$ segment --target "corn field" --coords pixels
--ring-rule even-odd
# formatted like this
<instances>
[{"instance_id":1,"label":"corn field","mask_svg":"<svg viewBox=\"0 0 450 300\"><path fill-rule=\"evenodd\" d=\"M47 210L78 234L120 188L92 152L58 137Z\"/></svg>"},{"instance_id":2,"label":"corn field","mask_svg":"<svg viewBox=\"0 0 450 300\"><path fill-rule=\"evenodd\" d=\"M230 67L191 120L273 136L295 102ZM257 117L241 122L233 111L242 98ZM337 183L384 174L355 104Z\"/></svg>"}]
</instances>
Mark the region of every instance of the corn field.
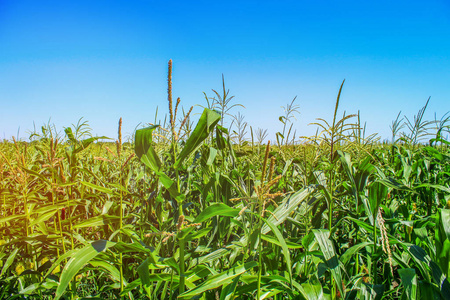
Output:
<instances>
[{"instance_id":1,"label":"corn field","mask_svg":"<svg viewBox=\"0 0 450 300\"><path fill-rule=\"evenodd\" d=\"M298 141L292 128L293 118L298 108L293 100L285 109L286 115L279 118L283 125L274 142L264 142L268 131L252 129L238 116L227 129L223 120L230 116L231 98L223 83L223 94L216 91L214 99L206 96L207 104L196 124L191 119L192 108L186 111L180 107L180 98L172 99L172 65L169 61L168 84L169 113L164 122L157 121L135 131L131 139L123 142L120 119L117 141L93 135L87 122L80 122L59 133L50 124L33 133L29 141L3 141L0 145L0 299L354 299L450 299L450 142L445 138L449 131L448 113L441 120L427 121L423 118L428 102L412 119L398 117L392 124L392 142L381 142L374 135L366 136L358 114L338 116L341 85L334 110L333 120L317 119L318 134Z\"/></svg>"}]
</instances>

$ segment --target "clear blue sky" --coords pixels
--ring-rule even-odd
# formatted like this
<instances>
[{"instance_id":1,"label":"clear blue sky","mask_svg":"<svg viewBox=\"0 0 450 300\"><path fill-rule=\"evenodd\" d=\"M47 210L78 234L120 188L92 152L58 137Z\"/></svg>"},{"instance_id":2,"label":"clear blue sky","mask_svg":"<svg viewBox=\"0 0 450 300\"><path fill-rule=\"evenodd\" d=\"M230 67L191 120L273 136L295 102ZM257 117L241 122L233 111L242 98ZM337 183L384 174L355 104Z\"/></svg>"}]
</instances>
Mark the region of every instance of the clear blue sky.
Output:
<instances>
[{"instance_id":1,"label":"clear blue sky","mask_svg":"<svg viewBox=\"0 0 450 300\"><path fill-rule=\"evenodd\" d=\"M89 121L95 135L104 135L116 138L118 117L123 117L124 130L129 136L140 122L153 122L157 105L161 114L168 112L166 91L167 61L173 59L173 97L181 97L184 108L197 104L205 105L203 91L212 96L211 89L220 89L222 72L235 102L245 105L246 109L234 109L233 113L240 111L253 128L269 129L271 136L283 127L277 118L284 113L282 108L296 96L301 113L294 125L298 135L314 134L314 128L308 125L318 117L330 120L340 83L346 79L341 98L340 112L355 113L360 110L363 121L367 121L368 131L380 133L384 138L389 136L389 126L400 110L410 118L431 98L426 117L433 120L435 112L439 118L450 109L450 4L449 0L409 1L107 1L38 1L0 0L0 138L9 138L20 130L20 137L27 138L26 132L47 122L49 118L59 129L77 122L81 116ZM194 112L201 112L201 107L195 107Z\"/></svg>"}]
</instances>

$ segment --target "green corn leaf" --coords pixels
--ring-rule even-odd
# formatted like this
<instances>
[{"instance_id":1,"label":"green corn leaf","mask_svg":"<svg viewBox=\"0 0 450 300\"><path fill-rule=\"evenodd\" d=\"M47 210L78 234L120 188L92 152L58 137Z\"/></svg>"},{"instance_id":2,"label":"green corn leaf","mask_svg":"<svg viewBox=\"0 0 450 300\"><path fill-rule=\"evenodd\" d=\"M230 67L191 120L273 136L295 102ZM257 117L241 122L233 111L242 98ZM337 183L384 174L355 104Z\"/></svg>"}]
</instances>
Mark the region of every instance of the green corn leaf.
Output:
<instances>
[{"instance_id":1,"label":"green corn leaf","mask_svg":"<svg viewBox=\"0 0 450 300\"><path fill-rule=\"evenodd\" d=\"M219 121L221 117L218 113L212 110L205 108L194 130L189 137L184 146L182 150L179 154L176 162L173 166L177 169L189 155L195 151L209 135L213 130L216 125Z\"/></svg>"},{"instance_id":2,"label":"green corn leaf","mask_svg":"<svg viewBox=\"0 0 450 300\"><path fill-rule=\"evenodd\" d=\"M161 166L161 162L159 158L152 145L152 132L160 125L155 125L137 130L135 136L135 152L141 161L143 163L153 171L156 173L164 187L168 190L172 197L180 203L185 199L185 195L182 194L178 191L176 183L165 174L162 172L160 172Z\"/></svg>"},{"instance_id":3,"label":"green corn leaf","mask_svg":"<svg viewBox=\"0 0 450 300\"><path fill-rule=\"evenodd\" d=\"M100 240L92 243L76 251L71 258L62 271L60 279L60 283L56 291L55 300L57 300L62 296L70 282L73 278L80 270L83 266L95 257L101 252L115 245L115 243L104 240Z\"/></svg>"},{"instance_id":4,"label":"green corn leaf","mask_svg":"<svg viewBox=\"0 0 450 300\"><path fill-rule=\"evenodd\" d=\"M355 245L351 247L352 248L347 249L343 255L341 255L340 260L343 265L347 264L348 262L355 254L356 253L364 247L373 245L373 243L371 242L362 242Z\"/></svg>"},{"instance_id":5,"label":"green corn leaf","mask_svg":"<svg viewBox=\"0 0 450 300\"><path fill-rule=\"evenodd\" d=\"M223 132L224 133L228 134L228 130L224 128L219 125L216 125L216 145L217 149L222 150L226 148L227 144L227 139L223 136Z\"/></svg>"},{"instance_id":6,"label":"green corn leaf","mask_svg":"<svg viewBox=\"0 0 450 300\"><path fill-rule=\"evenodd\" d=\"M75 138L75 137L71 128L69 126L68 128L64 128L66 129L64 130L68 138L72 143L76 143L78 141Z\"/></svg>"},{"instance_id":7,"label":"green corn leaf","mask_svg":"<svg viewBox=\"0 0 450 300\"><path fill-rule=\"evenodd\" d=\"M49 219L54 216L57 211L58 210L52 210L54 211L49 211L43 214L39 214L37 218L32 221L29 226L33 226L39 223L47 221Z\"/></svg>"},{"instance_id":8,"label":"green corn leaf","mask_svg":"<svg viewBox=\"0 0 450 300\"><path fill-rule=\"evenodd\" d=\"M406 269L399 269L398 272L400 276L402 283L405 288L405 292L404 290L405 295L404 299L410 299L414 300L417 299L417 291L418 287L417 276L415 269L408 268Z\"/></svg>"},{"instance_id":9,"label":"green corn leaf","mask_svg":"<svg viewBox=\"0 0 450 300\"><path fill-rule=\"evenodd\" d=\"M226 286L222 291L220 296L220 300L231 300L235 299L233 297L235 293L237 285L241 277L241 275L235 277L230 285Z\"/></svg>"},{"instance_id":10,"label":"green corn leaf","mask_svg":"<svg viewBox=\"0 0 450 300\"><path fill-rule=\"evenodd\" d=\"M67 209L68 207L78 205L86 205L86 201L84 200L80 200L72 199L68 202L67 200L60 201L54 204L44 205L40 206L40 207L33 210L33 214L37 214L40 215L45 214L49 212L56 212L58 209L65 208Z\"/></svg>"},{"instance_id":11,"label":"green corn leaf","mask_svg":"<svg viewBox=\"0 0 450 300\"><path fill-rule=\"evenodd\" d=\"M295 193L284 198L282 202L273 212L267 220L276 226L284 222L289 215L306 199L309 197L314 197L316 191L315 187L311 186L304 189ZM270 231L270 227L265 223L262 228L262 234L266 234Z\"/></svg>"},{"instance_id":12,"label":"green corn leaf","mask_svg":"<svg viewBox=\"0 0 450 300\"><path fill-rule=\"evenodd\" d=\"M346 152L340 151L342 150L337 150L338 155L340 156L340 160L344 170L347 175L348 179L352 182L353 185L355 185L354 178L354 172L350 154Z\"/></svg>"},{"instance_id":13,"label":"green corn leaf","mask_svg":"<svg viewBox=\"0 0 450 300\"><path fill-rule=\"evenodd\" d=\"M105 261L96 260L92 260L89 262L93 267L100 268L101 268L107 271L111 276L111 278L117 282L121 281L120 280L120 272L116 267L109 263ZM126 280L124 280L124 286L128 285L127 284Z\"/></svg>"},{"instance_id":14,"label":"green corn leaf","mask_svg":"<svg viewBox=\"0 0 450 300\"><path fill-rule=\"evenodd\" d=\"M94 217L90 218L87 220L79 223L73 226L73 228L81 228L99 226L115 223L119 221L120 217L119 216L107 215L101 215Z\"/></svg>"},{"instance_id":15,"label":"green corn leaf","mask_svg":"<svg viewBox=\"0 0 450 300\"><path fill-rule=\"evenodd\" d=\"M191 233L194 229L194 227L186 227L181 230L177 232L177 237L179 240L183 239L185 240L187 235Z\"/></svg>"},{"instance_id":16,"label":"green corn leaf","mask_svg":"<svg viewBox=\"0 0 450 300\"><path fill-rule=\"evenodd\" d=\"M177 275L173 275L169 273L159 273L157 274L150 274L150 278L149 276L150 281L155 282L172 280L177 283L179 282L179 278Z\"/></svg>"},{"instance_id":17,"label":"green corn leaf","mask_svg":"<svg viewBox=\"0 0 450 300\"><path fill-rule=\"evenodd\" d=\"M439 228L442 237L446 236L446 239L450 240L450 209L441 209L439 216L440 217L439 222Z\"/></svg>"},{"instance_id":18,"label":"green corn leaf","mask_svg":"<svg viewBox=\"0 0 450 300\"><path fill-rule=\"evenodd\" d=\"M79 250L78 249L74 249L65 253L58 258L47 271L47 272L44 276L44 277L48 277L53 270L58 266L59 266L61 262L70 257Z\"/></svg>"},{"instance_id":19,"label":"green corn leaf","mask_svg":"<svg viewBox=\"0 0 450 300\"><path fill-rule=\"evenodd\" d=\"M333 245L329 239L329 231L322 229L313 229L312 232L313 232L321 250L323 254L325 262L328 267L333 275L333 277L336 282L337 287L341 294L345 296L345 294L342 285L342 276L340 267L340 263L338 259Z\"/></svg>"},{"instance_id":20,"label":"green corn leaf","mask_svg":"<svg viewBox=\"0 0 450 300\"><path fill-rule=\"evenodd\" d=\"M212 227L208 227L196 231L192 233L189 233L185 239L185 241L189 241L200 238L208 234L212 229Z\"/></svg>"},{"instance_id":21,"label":"green corn leaf","mask_svg":"<svg viewBox=\"0 0 450 300\"><path fill-rule=\"evenodd\" d=\"M72 150L68 150L72 155L77 153L80 152L85 149L92 143L100 139L111 139L109 138L104 136L98 137L93 137L79 141L76 139L70 127L64 129L65 132L69 140L72 142L73 146L69 147Z\"/></svg>"},{"instance_id":22,"label":"green corn leaf","mask_svg":"<svg viewBox=\"0 0 450 300\"><path fill-rule=\"evenodd\" d=\"M216 157L218 152L216 148L211 147L210 146L209 151L208 159L206 163L207 166L211 166L213 163Z\"/></svg>"},{"instance_id":23,"label":"green corn leaf","mask_svg":"<svg viewBox=\"0 0 450 300\"><path fill-rule=\"evenodd\" d=\"M176 182L171 179L165 174L161 172L156 172L156 173L164 187L168 190L171 196L179 203L183 202L186 197L184 194L182 194L178 191Z\"/></svg>"},{"instance_id":24,"label":"green corn leaf","mask_svg":"<svg viewBox=\"0 0 450 300\"><path fill-rule=\"evenodd\" d=\"M312 300L319 300L330 299L332 298L328 295L324 294L323 291L322 286L316 275L314 275L306 282L301 284L300 288L300 292L301 292L305 299Z\"/></svg>"},{"instance_id":25,"label":"green corn leaf","mask_svg":"<svg viewBox=\"0 0 450 300\"><path fill-rule=\"evenodd\" d=\"M386 186L386 187L395 189L408 192L414 192L412 189L402 183L399 182L395 179L390 177L386 178L382 178L377 180L377 182L378 182Z\"/></svg>"},{"instance_id":26,"label":"green corn leaf","mask_svg":"<svg viewBox=\"0 0 450 300\"><path fill-rule=\"evenodd\" d=\"M435 232L435 242L437 258L437 261L441 269L448 279L450 275L450 209L441 209L439 214L439 218L438 225Z\"/></svg>"},{"instance_id":27,"label":"green corn leaf","mask_svg":"<svg viewBox=\"0 0 450 300\"><path fill-rule=\"evenodd\" d=\"M360 287L362 296L358 299L375 300L381 300L383 296L384 292L384 286L379 284L376 285L372 284L367 284L363 282Z\"/></svg>"},{"instance_id":28,"label":"green corn leaf","mask_svg":"<svg viewBox=\"0 0 450 300\"><path fill-rule=\"evenodd\" d=\"M289 278L292 286L292 270L291 265L290 254L288 248L288 247L283 236L276 226L269 221L269 220L262 218L263 221L269 226L271 230L274 234L278 241L282 249L283 254L285 258L286 264L287 269L289 274Z\"/></svg>"},{"instance_id":29,"label":"green corn leaf","mask_svg":"<svg viewBox=\"0 0 450 300\"><path fill-rule=\"evenodd\" d=\"M261 236L262 240L264 240L273 244L277 245L281 247L281 243L278 240L278 239L272 236L264 234L264 235ZM303 248L303 246L299 244L284 240L287 246L287 248L292 249L298 249Z\"/></svg>"},{"instance_id":30,"label":"green corn leaf","mask_svg":"<svg viewBox=\"0 0 450 300\"><path fill-rule=\"evenodd\" d=\"M387 198L388 190L387 186L379 182L374 182L370 185L369 190L369 196L368 198L372 215L372 216L375 220L378 210L380 203Z\"/></svg>"},{"instance_id":31,"label":"green corn leaf","mask_svg":"<svg viewBox=\"0 0 450 300\"><path fill-rule=\"evenodd\" d=\"M350 217L345 217L343 218L353 222L365 230L370 234L373 234L373 226L361 220ZM387 235L389 240L390 245L395 245L399 244L405 247L407 247L412 244L410 244L403 241L399 240L388 233ZM373 243L368 243L371 245L373 245Z\"/></svg>"},{"instance_id":32,"label":"green corn leaf","mask_svg":"<svg viewBox=\"0 0 450 300\"><path fill-rule=\"evenodd\" d=\"M236 209L230 207L225 204L221 203L217 203L210 206L209 206L198 215L195 219L193 223L200 223L214 216L225 216L234 217L238 215L239 211L240 210Z\"/></svg>"},{"instance_id":33,"label":"green corn leaf","mask_svg":"<svg viewBox=\"0 0 450 300\"><path fill-rule=\"evenodd\" d=\"M25 295L33 293L34 291L40 287L40 283L34 283L19 291L19 294L25 294Z\"/></svg>"},{"instance_id":34,"label":"green corn leaf","mask_svg":"<svg viewBox=\"0 0 450 300\"><path fill-rule=\"evenodd\" d=\"M443 299L450 300L450 283L436 262L434 262L426 252L420 247L416 245L408 246L408 252L417 264L421 272L423 277L430 283L434 282L438 287L440 292ZM429 269L431 271L430 275Z\"/></svg>"},{"instance_id":35,"label":"green corn leaf","mask_svg":"<svg viewBox=\"0 0 450 300\"><path fill-rule=\"evenodd\" d=\"M3 276L8 269L12 264L17 253L19 249L20 248L15 248L10 254L7 259L3 266L2 271L1 269L0 277Z\"/></svg>"},{"instance_id":36,"label":"green corn leaf","mask_svg":"<svg viewBox=\"0 0 450 300\"><path fill-rule=\"evenodd\" d=\"M102 137L92 137L81 141L81 145L79 147L75 148L74 153L76 153L80 152L85 149L92 143L98 140L103 139L111 139L105 136L100 136Z\"/></svg>"},{"instance_id":37,"label":"green corn leaf","mask_svg":"<svg viewBox=\"0 0 450 300\"><path fill-rule=\"evenodd\" d=\"M119 253L132 253L130 252L140 253L151 254L151 249L146 248L139 243L131 243L117 242L115 245L114 249Z\"/></svg>"},{"instance_id":38,"label":"green corn leaf","mask_svg":"<svg viewBox=\"0 0 450 300\"><path fill-rule=\"evenodd\" d=\"M39 178L48 185L50 186L52 184L47 180L49 179L45 178L42 174L39 174L39 173L32 170L28 169L24 167L21 167L21 169L30 174Z\"/></svg>"},{"instance_id":39,"label":"green corn leaf","mask_svg":"<svg viewBox=\"0 0 450 300\"><path fill-rule=\"evenodd\" d=\"M148 297L149 296L151 299L151 288L150 290L151 285L149 269L149 262L147 257L139 266L138 265L137 271L143 287Z\"/></svg>"},{"instance_id":40,"label":"green corn leaf","mask_svg":"<svg viewBox=\"0 0 450 300\"><path fill-rule=\"evenodd\" d=\"M260 280L262 293L260 299L273 299L270 297L279 293L286 293L288 297L284 299L303 299L294 296L295 293L293 291L288 285L290 281L289 279L282 276L276 275L271 275L267 276L261 276ZM243 285L241 284L236 287L235 295L235 299L247 299L242 296L249 293L254 293L257 287L259 279L259 275L252 275L244 274L240 277L240 281L245 284ZM292 283L297 290L301 291L302 289L301 285L293 280Z\"/></svg>"},{"instance_id":41,"label":"green corn leaf","mask_svg":"<svg viewBox=\"0 0 450 300\"><path fill-rule=\"evenodd\" d=\"M22 215L13 215L1 218L0 219L0 224L6 222L7 222L19 219L25 218L28 217L24 214L20 214Z\"/></svg>"},{"instance_id":42,"label":"green corn leaf","mask_svg":"<svg viewBox=\"0 0 450 300\"><path fill-rule=\"evenodd\" d=\"M446 193L450 193L450 188L446 187L442 185L428 183L424 183L416 186L414 186L414 190L416 190L422 188L431 188L439 190Z\"/></svg>"},{"instance_id":43,"label":"green corn leaf","mask_svg":"<svg viewBox=\"0 0 450 300\"><path fill-rule=\"evenodd\" d=\"M197 265L197 266L193 268L194 269L188 271L188 275L186 275L186 285L191 284L193 285L195 281L197 281L210 275L216 275L217 273L214 269L205 265Z\"/></svg>"},{"instance_id":44,"label":"green corn leaf","mask_svg":"<svg viewBox=\"0 0 450 300\"><path fill-rule=\"evenodd\" d=\"M446 239L440 248L437 256L437 259L440 267L447 279L447 281L450 275L450 240Z\"/></svg>"},{"instance_id":45,"label":"green corn leaf","mask_svg":"<svg viewBox=\"0 0 450 300\"><path fill-rule=\"evenodd\" d=\"M81 185L82 183L83 185L91 188L98 191L108 194L113 195L114 193L114 191L110 189L100 186L93 184L89 182L81 181Z\"/></svg>"},{"instance_id":46,"label":"green corn leaf","mask_svg":"<svg viewBox=\"0 0 450 300\"><path fill-rule=\"evenodd\" d=\"M420 299L424 299L429 300L427 299L434 300L441 300L443 299L440 294L435 285L432 284L424 281L420 281L419 289Z\"/></svg>"},{"instance_id":47,"label":"green corn leaf","mask_svg":"<svg viewBox=\"0 0 450 300\"><path fill-rule=\"evenodd\" d=\"M159 125L152 125L154 126L147 127L142 129L136 130L135 137L135 152L139 159L148 167L155 172L159 172L161 166L161 162L152 145L152 133L155 129L159 127Z\"/></svg>"},{"instance_id":48,"label":"green corn leaf","mask_svg":"<svg viewBox=\"0 0 450 300\"><path fill-rule=\"evenodd\" d=\"M178 296L181 299L189 299L197 295L199 295L209 290L215 289L223 285L227 285L232 282L234 278L259 265L255 262L248 262L243 265L237 266L221 273L209 277L200 285Z\"/></svg>"},{"instance_id":49,"label":"green corn leaf","mask_svg":"<svg viewBox=\"0 0 450 300\"><path fill-rule=\"evenodd\" d=\"M215 261L223 257L231 251L225 248L221 248L217 250L200 257L194 258L191 260L189 268L191 268L197 265L210 263Z\"/></svg>"}]
</instances>

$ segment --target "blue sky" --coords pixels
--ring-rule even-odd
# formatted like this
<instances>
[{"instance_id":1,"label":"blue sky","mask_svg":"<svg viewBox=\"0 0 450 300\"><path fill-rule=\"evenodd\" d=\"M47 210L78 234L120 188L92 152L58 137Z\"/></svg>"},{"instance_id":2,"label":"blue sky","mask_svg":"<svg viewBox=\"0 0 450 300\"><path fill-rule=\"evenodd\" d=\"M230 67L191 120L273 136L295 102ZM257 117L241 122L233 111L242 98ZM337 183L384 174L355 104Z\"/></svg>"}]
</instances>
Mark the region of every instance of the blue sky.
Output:
<instances>
[{"instance_id":1,"label":"blue sky","mask_svg":"<svg viewBox=\"0 0 450 300\"><path fill-rule=\"evenodd\" d=\"M313 135L315 128L307 125L317 118L331 119L338 90L342 80L346 79L341 98L340 113L360 113L369 133L377 132L384 138L390 135L389 125L400 111L410 118L431 98L426 117L431 120L436 112L438 119L450 109L450 3L446 0L414 1L136 1L38 1L0 0L0 138L16 137L20 126L20 137L27 138L27 131L33 130L33 122L39 127L50 119L59 129L77 122L80 117L87 119L95 134L116 137L118 119L123 116L124 132L130 136L138 123L153 122L157 105L160 116L167 111L167 61L173 59L173 97L181 97L181 103L186 109L195 104L206 105L202 92L212 96L211 89L220 89L222 73L235 103L242 103L246 109L233 109L232 113L241 112L251 127L268 129L272 140L275 132L283 129L278 117L284 113L282 108L296 96L300 111L294 126L298 135ZM194 112L200 113L202 109L195 106Z\"/></svg>"}]
</instances>

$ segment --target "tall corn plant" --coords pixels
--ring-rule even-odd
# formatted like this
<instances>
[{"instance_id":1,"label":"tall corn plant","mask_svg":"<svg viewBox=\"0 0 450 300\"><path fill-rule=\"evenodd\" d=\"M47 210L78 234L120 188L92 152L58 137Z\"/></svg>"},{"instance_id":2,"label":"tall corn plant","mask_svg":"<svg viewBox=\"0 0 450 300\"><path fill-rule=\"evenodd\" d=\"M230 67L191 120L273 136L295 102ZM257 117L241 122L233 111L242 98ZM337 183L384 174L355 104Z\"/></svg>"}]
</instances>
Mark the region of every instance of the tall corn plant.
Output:
<instances>
[{"instance_id":1,"label":"tall corn plant","mask_svg":"<svg viewBox=\"0 0 450 300\"><path fill-rule=\"evenodd\" d=\"M185 290L185 264L184 260L185 254L185 238L181 232L184 225L185 218L183 208L183 203L186 197L187 192L182 190L183 183L180 178L180 172L183 172L183 164L189 157L193 153L198 149L213 130L216 125L219 121L221 116L216 112L209 109L205 108L197 124L189 137L185 142L183 148L179 151L179 142L175 123L178 105L180 104L179 97L174 110L172 98L172 62L170 59L168 74L168 98L170 115L171 133L171 143L170 147L172 156L170 166L164 166L161 159L155 150L152 138L153 132L159 125L154 125L149 127L137 130L135 134L135 152L141 161L158 177L161 184L165 187L177 204L178 208L178 218L177 227L180 233L177 235L179 254L179 293L182 294Z\"/></svg>"},{"instance_id":2,"label":"tall corn plant","mask_svg":"<svg viewBox=\"0 0 450 300\"><path fill-rule=\"evenodd\" d=\"M231 101L235 96L229 96L230 90L225 88L225 83L224 76L222 73L222 89L221 93L213 89L212 90L216 96L209 97L204 93L205 98L207 102L208 108L211 110L217 110L220 114L220 126L224 128L225 116L233 116L230 114L230 110L236 107L240 107L245 108L242 104L236 103L231 105Z\"/></svg>"},{"instance_id":3,"label":"tall corn plant","mask_svg":"<svg viewBox=\"0 0 450 300\"><path fill-rule=\"evenodd\" d=\"M450 143L449 141L445 139L444 134L446 133L450 133L450 112L447 112L438 120L435 113L435 121L434 121L436 133L434 138L430 140L430 145L433 145L433 142L437 144L438 143L444 144L448 146Z\"/></svg>"},{"instance_id":4,"label":"tall corn plant","mask_svg":"<svg viewBox=\"0 0 450 300\"><path fill-rule=\"evenodd\" d=\"M246 142L247 128L248 124L244 121L244 117L240 112L235 116L233 116L234 119L230 127L231 129L235 124L236 130L233 130L233 134L231 138L236 142L239 147L245 144L243 143Z\"/></svg>"},{"instance_id":5,"label":"tall corn plant","mask_svg":"<svg viewBox=\"0 0 450 300\"><path fill-rule=\"evenodd\" d=\"M429 135L429 127L433 122L424 119L424 115L427 107L429 103L430 97L429 97L426 103L411 120L405 116L406 121L405 124L409 131L409 134L404 134L403 139L409 144L411 148L414 148L417 144L419 142L424 138Z\"/></svg>"},{"instance_id":6,"label":"tall corn plant","mask_svg":"<svg viewBox=\"0 0 450 300\"><path fill-rule=\"evenodd\" d=\"M316 125L322 129L318 136L318 140L329 148L328 154L329 166L327 187L323 186L323 190L325 194L328 204L328 227L331 231L334 199L334 193L336 158L338 157L336 154L336 147L343 141L347 139L346 132L352 130L357 125L345 123L348 120L358 115L353 114L345 116L339 120L337 119L337 115L342 89L345 81L344 79L339 89L339 90L335 106L332 124L328 123L325 119L320 118L316 119L320 122L313 122L312 125Z\"/></svg>"},{"instance_id":7,"label":"tall corn plant","mask_svg":"<svg viewBox=\"0 0 450 300\"><path fill-rule=\"evenodd\" d=\"M92 137L90 133L91 130L86 121L81 123L81 118L76 125L73 125L73 129L70 127L65 128L65 130L68 145L65 150L65 156L68 162L69 168L69 175L68 182L73 184L67 186L67 199L69 222L69 229L71 240L71 249L75 249L73 235L73 222L71 218L73 211L71 202L75 199L75 193L73 185L77 180L77 178L83 168L79 167L79 157L80 153L88 148L94 142L101 139L109 139L106 136Z\"/></svg>"},{"instance_id":8,"label":"tall corn plant","mask_svg":"<svg viewBox=\"0 0 450 300\"><path fill-rule=\"evenodd\" d=\"M401 112L402 111L400 111L395 119L390 126L391 132L391 143L394 144L396 143L396 138L398 135L400 131L405 125L404 121L403 123L403 118L400 118Z\"/></svg>"},{"instance_id":9,"label":"tall corn plant","mask_svg":"<svg viewBox=\"0 0 450 300\"><path fill-rule=\"evenodd\" d=\"M295 132L296 131L292 132L293 124L294 124L292 120L296 120L295 115L300 113L299 110L300 106L295 104L297 97L294 97L292 101L285 106L282 107L284 111L284 115L280 116L279 120L283 125L282 131L276 133L277 145L280 147L284 145L285 147L289 144L294 142L295 138Z\"/></svg>"}]
</instances>

